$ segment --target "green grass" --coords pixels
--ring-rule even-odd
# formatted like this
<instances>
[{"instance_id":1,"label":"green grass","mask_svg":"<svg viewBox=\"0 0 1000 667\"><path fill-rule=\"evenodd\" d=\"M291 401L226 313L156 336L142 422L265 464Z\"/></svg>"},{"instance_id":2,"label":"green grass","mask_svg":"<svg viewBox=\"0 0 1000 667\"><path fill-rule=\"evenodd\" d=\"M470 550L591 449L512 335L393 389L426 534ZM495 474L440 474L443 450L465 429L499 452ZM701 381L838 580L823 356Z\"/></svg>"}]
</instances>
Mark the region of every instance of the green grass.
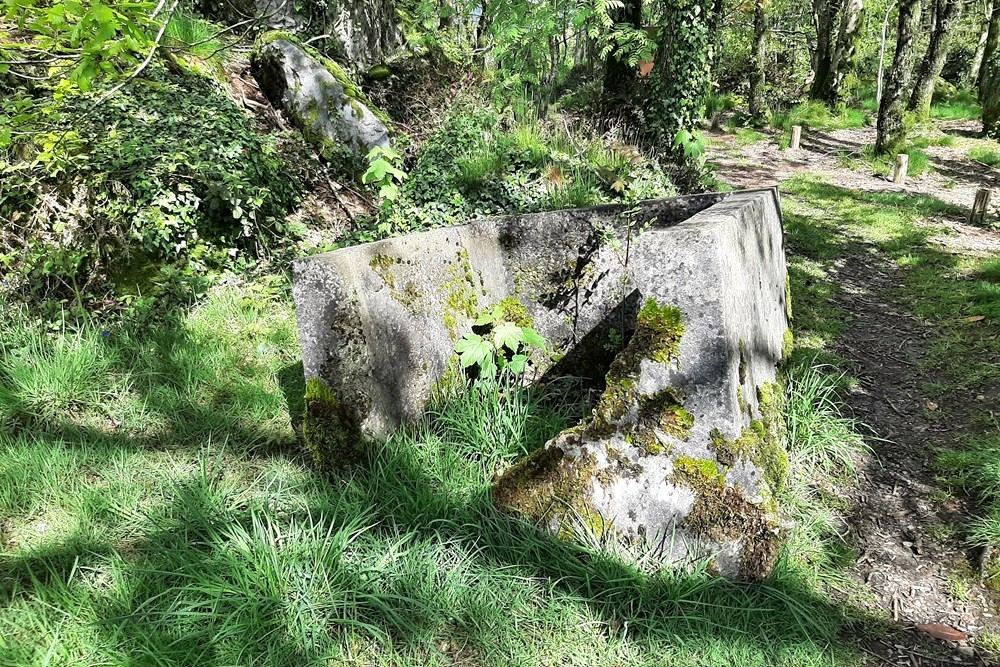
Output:
<instances>
[{"instance_id":1,"label":"green grass","mask_svg":"<svg viewBox=\"0 0 1000 667\"><path fill-rule=\"evenodd\" d=\"M305 465L292 425L301 418L303 387L291 304L285 289L248 285L215 290L203 304L152 328L117 327L51 331L18 312L7 313L0 326L0 526L0 665L318 665L515 664L808 666L854 664L855 656L836 639L845 613L824 593L845 553L818 488L827 470L844 470L843 451L856 441L823 436L852 426L822 400L824 376L804 366L790 377L793 432L811 436L791 443L793 481L784 499L799 523L772 579L758 585L732 583L695 567L667 572L629 565L615 556L567 544L494 512L486 493L493 475L573 421L582 409L564 398L580 392L540 395L525 391L455 393L440 400L423 421L393 436L365 465L331 480L317 476Z\"/></svg>"},{"instance_id":2,"label":"green grass","mask_svg":"<svg viewBox=\"0 0 1000 667\"><path fill-rule=\"evenodd\" d=\"M165 43L171 46L179 47L201 58L207 58L217 55L224 46L224 41L216 36L222 28L205 20L180 11L173 14L164 32Z\"/></svg>"},{"instance_id":3,"label":"green grass","mask_svg":"<svg viewBox=\"0 0 1000 667\"><path fill-rule=\"evenodd\" d=\"M458 170L458 182L463 186L469 188L476 188L481 186L489 180L505 170L507 163L507 157L504 147L492 143L481 148L471 155L459 158L457 162Z\"/></svg>"},{"instance_id":4,"label":"green grass","mask_svg":"<svg viewBox=\"0 0 1000 667\"><path fill-rule=\"evenodd\" d=\"M896 155L876 155L873 144L869 144L863 147L860 157L856 154L842 154L839 158L840 164L846 168L867 170L879 176L887 178L891 176L896 159ZM938 139L920 138L906 144L899 152L909 157L907 173L909 177L920 177L933 169L930 156L923 148L934 145L948 145L941 143L937 143Z\"/></svg>"},{"instance_id":5,"label":"green grass","mask_svg":"<svg viewBox=\"0 0 1000 667\"><path fill-rule=\"evenodd\" d=\"M771 121L772 126L788 132L793 125L800 125L806 128L817 130L831 130L863 127L869 123L869 115L864 111L856 108L842 107L832 110L824 103L810 100L799 104L787 111L773 114Z\"/></svg>"},{"instance_id":6,"label":"green grass","mask_svg":"<svg viewBox=\"0 0 1000 667\"><path fill-rule=\"evenodd\" d=\"M946 120L976 120L982 118L982 109L978 102L977 96L974 91L960 91L946 100L938 100L933 103L930 110L931 118Z\"/></svg>"},{"instance_id":7,"label":"green grass","mask_svg":"<svg viewBox=\"0 0 1000 667\"><path fill-rule=\"evenodd\" d=\"M971 160L993 167L1000 166L1000 146L993 142L989 142L993 145L978 145L970 148L967 154Z\"/></svg>"}]
</instances>

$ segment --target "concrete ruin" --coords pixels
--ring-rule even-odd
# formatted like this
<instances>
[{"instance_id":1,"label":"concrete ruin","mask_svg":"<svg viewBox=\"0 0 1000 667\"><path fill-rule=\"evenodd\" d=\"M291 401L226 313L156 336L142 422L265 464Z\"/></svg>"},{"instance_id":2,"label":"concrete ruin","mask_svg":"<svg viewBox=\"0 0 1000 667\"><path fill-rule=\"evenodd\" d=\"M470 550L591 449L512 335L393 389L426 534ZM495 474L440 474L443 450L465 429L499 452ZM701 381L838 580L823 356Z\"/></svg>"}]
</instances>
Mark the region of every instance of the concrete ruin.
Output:
<instances>
[{"instance_id":1,"label":"concrete ruin","mask_svg":"<svg viewBox=\"0 0 1000 667\"><path fill-rule=\"evenodd\" d=\"M509 469L493 485L495 504L562 537L586 531L601 538L613 537L670 564L709 557L718 573L745 578L764 577L774 564L780 542L777 498L787 469L777 368L789 345L787 286L779 203L774 189L724 194L706 194L643 203L634 207L610 206L488 219L339 250L301 260L294 267L294 286L307 386L306 440L319 464L329 466L351 460L400 425L419 417L454 358L455 342L469 331L479 313L513 297L558 354L535 358L535 373L551 377L569 373L593 377L604 387L592 416Z\"/></svg>"}]
</instances>

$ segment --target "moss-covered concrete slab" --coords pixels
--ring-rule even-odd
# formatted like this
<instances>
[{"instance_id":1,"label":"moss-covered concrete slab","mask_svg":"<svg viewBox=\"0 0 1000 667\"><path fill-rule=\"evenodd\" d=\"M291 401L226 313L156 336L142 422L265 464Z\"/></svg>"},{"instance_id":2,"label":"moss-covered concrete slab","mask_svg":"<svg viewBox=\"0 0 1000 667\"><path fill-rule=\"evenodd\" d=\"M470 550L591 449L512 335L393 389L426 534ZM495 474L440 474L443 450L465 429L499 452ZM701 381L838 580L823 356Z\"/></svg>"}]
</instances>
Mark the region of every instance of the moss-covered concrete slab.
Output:
<instances>
[{"instance_id":1,"label":"moss-covered concrete slab","mask_svg":"<svg viewBox=\"0 0 1000 667\"><path fill-rule=\"evenodd\" d=\"M786 471L777 370L787 332L786 271L778 199L773 190L674 198L628 208L615 206L489 219L341 250L296 262L294 287L307 378L329 389L320 393L336 410L316 406L315 413L344 419L344 432L360 433L374 443L402 423L419 416L450 365L456 340L470 331L477 314L500 303L513 304L549 342L558 354L535 358L534 376L600 371L603 392L590 419L562 434L496 480L494 502L560 536L619 540L670 563L709 557L719 572L748 579L765 575L773 565L781 535L775 499ZM351 458L342 438L327 438L339 448L330 456Z\"/></svg>"}]
</instances>

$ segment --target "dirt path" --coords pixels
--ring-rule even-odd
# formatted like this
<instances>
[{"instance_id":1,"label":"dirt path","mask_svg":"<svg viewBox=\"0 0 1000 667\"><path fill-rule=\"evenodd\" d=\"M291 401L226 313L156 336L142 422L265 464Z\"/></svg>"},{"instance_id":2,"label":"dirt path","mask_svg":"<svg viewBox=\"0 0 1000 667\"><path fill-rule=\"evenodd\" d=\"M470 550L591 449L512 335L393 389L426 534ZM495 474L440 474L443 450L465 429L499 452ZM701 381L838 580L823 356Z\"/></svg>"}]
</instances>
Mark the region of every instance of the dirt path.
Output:
<instances>
[{"instance_id":1,"label":"dirt path","mask_svg":"<svg viewBox=\"0 0 1000 667\"><path fill-rule=\"evenodd\" d=\"M1000 629L988 594L974 575L976 554L967 553L955 527L965 525L971 517L963 503L942 491L933 462L937 447L953 443L961 428L942 428L930 413L921 389L934 379L919 364L934 333L930 324L915 318L895 294L904 279L898 266L873 246L845 231L844 250L831 277L841 287L834 305L851 316L837 343L836 352L851 362L861 387L847 399L856 416L879 435L868 440L874 455L864 464L848 522L848 538L860 556L849 572L865 595L849 601L891 621L893 630L884 637L857 635L874 665L993 665L975 646L974 638L985 629L995 633ZM719 179L739 189L775 185L796 174L810 173L838 186L863 191L899 190L890 181L869 172L845 167L840 154L848 151L859 154L863 146L874 141L874 129L865 128L809 135L798 152L781 151L773 140L740 146L729 135L711 134L710 160ZM960 142L954 146L928 149L937 171L910 182L904 191L969 207L977 187L998 187L997 172L970 163ZM988 255L1000 253L1000 234L944 218L921 223L948 230L928 240L949 253ZM917 629L917 624L936 623L958 629L969 640L957 642L940 641Z\"/></svg>"}]
</instances>

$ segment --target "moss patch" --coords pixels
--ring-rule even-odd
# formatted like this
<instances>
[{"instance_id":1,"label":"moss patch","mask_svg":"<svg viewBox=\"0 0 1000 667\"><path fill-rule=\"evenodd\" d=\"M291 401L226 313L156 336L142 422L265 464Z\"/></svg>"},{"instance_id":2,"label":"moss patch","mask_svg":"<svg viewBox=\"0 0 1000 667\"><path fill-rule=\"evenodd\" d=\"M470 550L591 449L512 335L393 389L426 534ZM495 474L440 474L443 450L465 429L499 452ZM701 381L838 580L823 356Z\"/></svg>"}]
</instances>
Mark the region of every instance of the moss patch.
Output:
<instances>
[{"instance_id":1,"label":"moss patch","mask_svg":"<svg viewBox=\"0 0 1000 667\"><path fill-rule=\"evenodd\" d=\"M572 520L574 514L586 520L597 514L589 504L591 485L596 469L596 461L592 455L585 453L581 459L569 459L558 446L538 450L509 469L497 480L492 489L492 500L497 507L511 511L537 522L547 521L554 517L559 520L561 537L571 536ZM597 526L594 521L588 521L597 534L601 534L604 529L602 518Z\"/></svg>"},{"instance_id":2,"label":"moss patch","mask_svg":"<svg viewBox=\"0 0 1000 667\"><path fill-rule=\"evenodd\" d=\"M719 543L740 539L741 544L740 577L747 579L760 579L772 570L780 549L780 542L777 525L770 519L765 508L748 501L740 490L726 485L725 474L716 461L682 456L674 460L674 472L668 481L694 490L696 494L694 505L679 526L699 537Z\"/></svg>"},{"instance_id":3,"label":"moss patch","mask_svg":"<svg viewBox=\"0 0 1000 667\"><path fill-rule=\"evenodd\" d=\"M639 415L640 423L645 426L658 428L668 434L681 439L686 439L690 430L694 425L694 416L684 408L676 391L672 389L667 389L650 396L643 396L639 402Z\"/></svg>"},{"instance_id":4,"label":"moss patch","mask_svg":"<svg viewBox=\"0 0 1000 667\"><path fill-rule=\"evenodd\" d=\"M534 323L526 307L516 297L510 296L498 302L495 307L489 310L497 312L500 316L499 320L510 322L520 327L532 327Z\"/></svg>"},{"instance_id":5,"label":"moss patch","mask_svg":"<svg viewBox=\"0 0 1000 667\"><path fill-rule=\"evenodd\" d=\"M303 439L315 465L322 470L329 471L358 461L362 453L363 438L356 415L340 401L323 381L317 378L311 378L306 381L305 394L305 411L303 423Z\"/></svg>"},{"instance_id":6,"label":"moss patch","mask_svg":"<svg viewBox=\"0 0 1000 667\"><path fill-rule=\"evenodd\" d=\"M636 381L632 377L616 378L608 377L605 389L593 411L591 426L598 432L609 432L628 411L637 398Z\"/></svg>"},{"instance_id":7,"label":"moss patch","mask_svg":"<svg viewBox=\"0 0 1000 667\"><path fill-rule=\"evenodd\" d=\"M459 323L461 319L474 319L479 311L479 307L475 276L467 250L463 248L459 251L457 259L448 266L448 273L449 277L442 285L445 292L443 321L453 341L459 338Z\"/></svg>"},{"instance_id":8,"label":"moss patch","mask_svg":"<svg viewBox=\"0 0 1000 667\"><path fill-rule=\"evenodd\" d=\"M781 383L764 383L758 390L758 402L761 412L761 418L752 420L736 439L729 440L717 428L710 433L711 445L718 460L724 465L731 466L740 458L748 460L761 470L773 496L784 488L789 466L788 456L785 447L784 394Z\"/></svg>"},{"instance_id":9,"label":"moss patch","mask_svg":"<svg viewBox=\"0 0 1000 667\"><path fill-rule=\"evenodd\" d=\"M709 458L696 458L688 456L679 456L673 460L674 471L670 480L697 491L698 495L709 494L719 494L725 487L725 474L716 461Z\"/></svg>"}]
</instances>

